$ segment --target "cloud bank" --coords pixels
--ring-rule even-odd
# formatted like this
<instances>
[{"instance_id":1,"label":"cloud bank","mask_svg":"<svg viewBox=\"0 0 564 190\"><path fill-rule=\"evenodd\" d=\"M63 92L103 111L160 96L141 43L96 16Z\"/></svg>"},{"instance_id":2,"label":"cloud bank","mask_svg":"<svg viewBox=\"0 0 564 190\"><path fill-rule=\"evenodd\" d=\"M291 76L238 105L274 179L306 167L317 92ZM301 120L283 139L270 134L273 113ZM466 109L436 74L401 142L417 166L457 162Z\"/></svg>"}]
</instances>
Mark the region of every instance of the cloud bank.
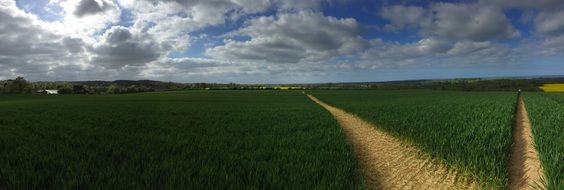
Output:
<instances>
[{"instance_id":1,"label":"cloud bank","mask_svg":"<svg viewBox=\"0 0 564 190\"><path fill-rule=\"evenodd\" d=\"M540 60L562 60L564 49L564 2L556 0L509 0L415 3L390 3L383 1L368 9L355 9L354 2L343 0L317 0L309 1L287 0L162 0L50 0L43 9L28 9L25 1L0 0L0 79L22 76L32 80L91 80L136 79L171 80L181 82L296 82L370 80L370 72L377 76L380 71L416 72L421 68L464 68L480 67L502 72L515 66L534 65ZM368 73L368 77L356 78L357 73Z\"/></svg>"}]
</instances>

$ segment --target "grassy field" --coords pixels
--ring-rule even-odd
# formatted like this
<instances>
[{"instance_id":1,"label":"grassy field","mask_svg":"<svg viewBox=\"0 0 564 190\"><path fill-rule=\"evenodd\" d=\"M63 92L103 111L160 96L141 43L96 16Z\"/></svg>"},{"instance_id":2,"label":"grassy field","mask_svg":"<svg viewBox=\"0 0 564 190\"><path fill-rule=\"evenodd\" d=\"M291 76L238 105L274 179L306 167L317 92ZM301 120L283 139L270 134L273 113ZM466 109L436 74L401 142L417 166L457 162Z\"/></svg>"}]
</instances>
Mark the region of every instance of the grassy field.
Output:
<instances>
[{"instance_id":1,"label":"grassy field","mask_svg":"<svg viewBox=\"0 0 564 190\"><path fill-rule=\"evenodd\" d=\"M457 92L405 90L403 91L310 91L318 98L330 104L344 109L376 124L392 134L418 146L436 159L461 170L467 175L480 179L486 187L501 188L506 187L508 180L506 167L512 142L511 134L517 93L507 92Z\"/></svg>"},{"instance_id":2,"label":"grassy field","mask_svg":"<svg viewBox=\"0 0 564 190\"><path fill-rule=\"evenodd\" d=\"M539 155L547 180L548 189L564 189L564 93L526 93L524 97L529 115L532 123L532 127L536 145Z\"/></svg>"},{"instance_id":3,"label":"grassy field","mask_svg":"<svg viewBox=\"0 0 564 190\"><path fill-rule=\"evenodd\" d=\"M363 182L357 170L357 161L340 128L330 115L298 91L288 92L258 91L195 91L182 93L156 93L108 96L82 96L0 95L0 189L179 189L354 189L363 187Z\"/></svg>"}]
</instances>

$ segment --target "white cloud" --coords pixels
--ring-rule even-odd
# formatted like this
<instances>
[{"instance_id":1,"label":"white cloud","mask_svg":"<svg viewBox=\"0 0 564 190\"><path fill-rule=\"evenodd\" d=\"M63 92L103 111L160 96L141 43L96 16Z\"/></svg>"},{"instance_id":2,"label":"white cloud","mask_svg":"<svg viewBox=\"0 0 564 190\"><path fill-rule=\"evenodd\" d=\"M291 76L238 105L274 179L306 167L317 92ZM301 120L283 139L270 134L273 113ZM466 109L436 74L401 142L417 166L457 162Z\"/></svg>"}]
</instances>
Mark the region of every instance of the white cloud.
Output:
<instances>
[{"instance_id":1,"label":"white cloud","mask_svg":"<svg viewBox=\"0 0 564 190\"><path fill-rule=\"evenodd\" d=\"M564 10L560 10L556 11L545 11L541 12L535 17L534 21L536 29L537 32L541 34L550 35L557 35L564 34Z\"/></svg>"},{"instance_id":2,"label":"white cloud","mask_svg":"<svg viewBox=\"0 0 564 190\"><path fill-rule=\"evenodd\" d=\"M541 55L546 56L554 56L552 55L560 56L564 56L563 51L564 53L564 34L562 34L562 35L554 37L548 37L537 47L535 47L535 51L539 51Z\"/></svg>"},{"instance_id":3,"label":"white cloud","mask_svg":"<svg viewBox=\"0 0 564 190\"><path fill-rule=\"evenodd\" d=\"M484 41L489 40L514 38L520 36L519 32L511 24L504 14L503 10L490 6L482 6L477 4L432 3L429 8L425 9L419 7L396 5L380 9L382 18L390 19L391 25L397 28L406 27L418 27L420 35L426 37L434 37L458 40L463 40Z\"/></svg>"},{"instance_id":4,"label":"white cloud","mask_svg":"<svg viewBox=\"0 0 564 190\"><path fill-rule=\"evenodd\" d=\"M380 10L380 16L391 21L392 24L386 25L387 29L392 29L390 30L398 29L406 27L416 27L422 25L427 25L431 20L428 15L428 11L422 7L412 6L396 5L392 6L385 7ZM427 21L427 24L422 23Z\"/></svg>"},{"instance_id":5,"label":"white cloud","mask_svg":"<svg viewBox=\"0 0 564 190\"><path fill-rule=\"evenodd\" d=\"M263 78L262 83L268 83L284 81L292 81L299 82L313 76L322 76L330 72L337 70L350 70L350 65L338 64L313 63L304 65L298 64L266 64L258 62L240 61L231 61L203 58L168 58L157 62L153 62L148 64L146 69L141 72L139 76L142 77L167 81L172 80L176 80L196 82L204 82L212 80L222 82L247 81L254 81L247 76Z\"/></svg>"},{"instance_id":6,"label":"white cloud","mask_svg":"<svg viewBox=\"0 0 564 190\"><path fill-rule=\"evenodd\" d=\"M105 32L102 40L94 45L92 50L93 56L92 63L101 65L106 68L111 69L117 69L125 67L138 66L142 66L149 62L154 61L163 55L164 55L163 50L160 45L151 40L149 36L133 32L128 28L118 26L114 26Z\"/></svg>"},{"instance_id":7,"label":"white cloud","mask_svg":"<svg viewBox=\"0 0 564 190\"><path fill-rule=\"evenodd\" d=\"M381 41L376 41L376 43L372 43L372 47L362 55L363 61L359 62L356 66L360 68L369 68L373 69L390 68L401 68L414 67L416 68L458 65L458 66L471 65L482 65L493 64L501 65L514 63L517 60L512 56L513 50L508 47L488 41L481 42L465 41L449 41L433 38L426 38L414 43L403 44L395 43L388 43Z\"/></svg>"},{"instance_id":8,"label":"white cloud","mask_svg":"<svg viewBox=\"0 0 564 190\"><path fill-rule=\"evenodd\" d=\"M415 59L423 57L431 57L439 54L443 54L447 52L451 47L451 46L447 41L430 38L426 38L421 40L416 43L409 44L405 44L387 43L382 42L374 44L372 48L367 51L362 55L365 60L374 60L390 62L394 62L398 61L403 62L411 62L415 61Z\"/></svg>"},{"instance_id":9,"label":"white cloud","mask_svg":"<svg viewBox=\"0 0 564 190\"><path fill-rule=\"evenodd\" d=\"M206 54L212 57L221 59L248 60L282 63L315 62L326 60L339 55L352 54L361 51L366 47L367 43L359 36L361 31L360 25L353 19L340 19L332 17L326 17L321 14L308 11L303 11L298 13L285 13L274 16L257 18L248 21L244 27L230 34L232 36L245 36L250 37L250 41L244 41L226 40L224 45L211 48L206 51Z\"/></svg>"},{"instance_id":10,"label":"white cloud","mask_svg":"<svg viewBox=\"0 0 564 190\"><path fill-rule=\"evenodd\" d=\"M63 31L67 35L72 35L79 36L85 39L93 37L92 35L104 29L109 25L118 23L120 20L121 10L117 4L111 0L52 0L50 4L60 6L63 10L63 19L60 28L62 33Z\"/></svg>"},{"instance_id":11,"label":"white cloud","mask_svg":"<svg viewBox=\"0 0 564 190\"><path fill-rule=\"evenodd\" d=\"M47 75L54 72L57 67L74 64L79 68L83 68L87 66L82 64L88 56L79 51L81 47L75 47L83 43L80 39L75 39L67 38L61 35L48 24L40 20L34 15L22 11L16 7L15 2L11 1L0 1L0 70L8 71L10 77L17 75L24 75L33 77L33 79L40 80Z\"/></svg>"},{"instance_id":12,"label":"white cloud","mask_svg":"<svg viewBox=\"0 0 564 190\"><path fill-rule=\"evenodd\" d=\"M492 6L490 5L496 6L500 8L534 8L551 9L555 10L564 7L564 1L558 0L481 0L477 3L484 5Z\"/></svg>"},{"instance_id":13,"label":"white cloud","mask_svg":"<svg viewBox=\"0 0 564 190\"><path fill-rule=\"evenodd\" d=\"M199 82L210 81L259 81L266 78L277 81L305 79L338 72L388 68L410 68L491 64L506 65L521 61L526 57L561 56L564 51L564 15L562 10L563 0L514 0L473 1L469 3L431 3L424 6L393 5L380 9L379 16L390 21L389 25L373 27L389 29L377 32L394 32L405 29L409 36L420 38L411 43L392 42L387 39L365 39L364 32L372 32L370 27L365 27L354 18L341 18L326 16L321 7L341 2L341 0L138 0L51 0L48 6L50 16L59 14L61 19L44 19L42 15L29 14L38 8L28 9L28 14L17 7L13 0L0 0L0 79L20 75L33 80L150 79ZM503 12L514 8L528 12L524 24L531 24L535 27L533 37L529 39L518 39L519 32ZM505 40L518 38L517 46L504 45ZM204 51L197 58L183 55ZM206 33L207 29L217 29L220 33ZM185 52L193 48L204 48Z\"/></svg>"}]
</instances>

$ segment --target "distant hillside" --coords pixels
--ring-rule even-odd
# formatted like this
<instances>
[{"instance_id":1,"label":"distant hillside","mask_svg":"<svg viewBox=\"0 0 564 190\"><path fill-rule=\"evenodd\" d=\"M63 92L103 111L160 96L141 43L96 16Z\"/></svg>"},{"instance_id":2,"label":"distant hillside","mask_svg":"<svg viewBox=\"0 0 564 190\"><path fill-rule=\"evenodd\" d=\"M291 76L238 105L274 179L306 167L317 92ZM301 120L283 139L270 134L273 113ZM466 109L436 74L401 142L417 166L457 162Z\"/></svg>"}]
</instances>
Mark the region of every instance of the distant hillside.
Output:
<instances>
[{"instance_id":1,"label":"distant hillside","mask_svg":"<svg viewBox=\"0 0 564 190\"><path fill-rule=\"evenodd\" d=\"M501 78L473 78L459 79L425 80L389 81L381 82L357 82L335 83L316 83L294 84L247 84L225 83L186 83L168 82L148 80L127 80L105 81L68 81L46 82L28 82L22 77L0 81L0 93L37 93L47 89L55 89L64 94L115 94L144 92L165 91L192 90L204 89L209 90L280 90L303 89L419 89L442 90L469 91L516 91L520 89L524 91L541 91L539 87L545 84L564 84L564 77L560 76L555 77Z\"/></svg>"},{"instance_id":2,"label":"distant hillside","mask_svg":"<svg viewBox=\"0 0 564 190\"><path fill-rule=\"evenodd\" d=\"M430 80L417 80L397 81L375 82L343 83L333 83L313 84L307 85L311 88L322 89L421 89L444 90L476 91L515 91L519 89L526 91L541 91L539 87L545 84L564 83L564 77L541 77L537 78L516 78L494 79L471 78L465 79Z\"/></svg>"}]
</instances>

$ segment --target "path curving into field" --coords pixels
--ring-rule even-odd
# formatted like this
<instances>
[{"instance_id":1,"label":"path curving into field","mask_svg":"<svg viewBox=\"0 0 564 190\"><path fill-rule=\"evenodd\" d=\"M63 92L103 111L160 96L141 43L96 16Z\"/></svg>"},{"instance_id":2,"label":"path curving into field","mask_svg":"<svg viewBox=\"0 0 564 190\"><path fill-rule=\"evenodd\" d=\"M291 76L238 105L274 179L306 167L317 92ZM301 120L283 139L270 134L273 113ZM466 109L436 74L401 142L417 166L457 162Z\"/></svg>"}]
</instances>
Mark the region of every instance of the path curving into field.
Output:
<instances>
[{"instance_id":1,"label":"path curving into field","mask_svg":"<svg viewBox=\"0 0 564 190\"><path fill-rule=\"evenodd\" d=\"M515 190L538 189L542 189L543 185L542 181L544 178L544 173L536 150L534 146L534 140L531 128L531 124L525 106L522 96L519 94L516 113L516 122L513 131L513 143L509 163L509 181L510 189Z\"/></svg>"},{"instance_id":2,"label":"path curving into field","mask_svg":"<svg viewBox=\"0 0 564 190\"><path fill-rule=\"evenodd\" d=\"M437 164L431 160L428 156L416 148L408 145L393 137L387 134L371 124L357 117L342 110L327 104L319 100L312 95L308 95L309 98L326 109L334 116L345 132L348 139L353 146L360 164L361 170L367 185L384 189L476 189L476 184L463 179L459 173L453 170L448 170L445 166Z\"/></svg>"}]
</instances>

